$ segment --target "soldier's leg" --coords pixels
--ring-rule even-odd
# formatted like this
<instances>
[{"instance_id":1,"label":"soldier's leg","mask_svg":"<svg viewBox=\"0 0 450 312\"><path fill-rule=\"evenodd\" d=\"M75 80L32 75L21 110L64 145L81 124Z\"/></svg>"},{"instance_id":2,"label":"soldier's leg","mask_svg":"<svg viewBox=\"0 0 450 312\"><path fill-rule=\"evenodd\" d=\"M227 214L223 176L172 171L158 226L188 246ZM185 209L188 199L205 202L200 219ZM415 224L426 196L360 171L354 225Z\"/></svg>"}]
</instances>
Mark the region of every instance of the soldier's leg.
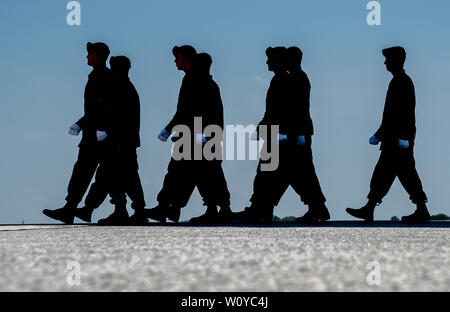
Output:
<instances>
[{"instance_id":1,"label":"soldier's leg","mask_svg":"<svg viewBox=\"0 0 450 312\"><path fill-rule=\"evenodd\" d=\"M198 217L191 219L191 222L196 223L202 223L227 222L231 221L232 213L230 207L230 195L221 164L221 161L215 160L210 161L206 160L200 160L197 165L197 187L203 199L203 205L207 207L206 213ZM217 206L220 206L220 212L217 211ZM220 218L224 220L219 220Z\"/></svg>"},{"instance_id":2,"label":"soldier's leg","mask_svg":"<svg viewBox=\"0 0 450 312\"><path fill-rule=\"evenodd\" d=\"M140 177L138 172L139 168L137 158L136 148L128 148L121 151L121 161L123 165L123 173L126 193L132 201L131 207L136 211L141 211L145 208L146 204L144 198L144 194L142 186Z\"/></svg>"},{"instance_id":3,"label":"soldier's leg","mask_svg":"<svg viewBox=\"0 0 450 312\"><path fill-rule=\"evenodd\" d=\"M157 196L157 200L160 206L165 207L176 205L181 208L186 206L191 195L195 187L195 181L193 180L195 176L192 175L192 168L191 160L181 160L177 161L172 158L169 163L168 170L164 178L162 189Z\"/></svg>"},{"instance_id":4,"label":"soldier's leg","mask_svg":"<svg viewBox=\"0 0 450 312\"><path fill-rule=\"evenodd\" d=\"M75 209L82 199L93 177L99 163L100 153L99 149L95 146L82 145L79 150L78 158L73 168L73 172L68 185L68 194L66 198L67 205Z\"/></svg>"},{"instance_id":5,"label":"soldier's leg","mask_svg":"<svg viewBox=\"0 0 450 312\"><path fill-rule=\"evenodd\" d=\"M397 159L396 150L389 149L387 150L382 150L380 157L374 170L370 184L370 191L367 197L368 201L364 206L358 209L350 208L345 209L347 212L354 217L362 219L366 221L374 221L374 210L377 204L381 203L383 198L388 192L397 175Z\"/></svg>"},{"instance_id":6,"label":"soldier's leg","mask_svg":"<svg viewBox=\"0 0 450 312\"><path fill-rule=\"evenodd\" d=\"M180 215L180 210L187 205L189 199L195 188L195 175L192 169L193 161L189 160L181 160L177 161L172 158L169 163L168 170L165 176L162 189L157 196L158 206L151 209L145 209L144 213L147 217L161 222L165 222L167 217L174 222L178 222Z\"/></svg>"},{"instance_id":7,"label":"soldier's leg","mask_svg":"<svg viewBox=\"0 0 450 312\"><path fill-rule=\"evenodd\" d=\"M422 183L415 166L415 161L414 157L413 150L408 148L407 150L401 151L399 152L398 167L398 177L401 183L410 196L410 198L414 204L423 203L427 203L427 197L423 189Z\"/></svg>"},{"instance_id":8,"label":"soldier's leg","mask_svg":"<svg viewBox=\"0 0 450 312\"><path fill-rule=\"evenodd\" d=\"M99 152L97 148L90 146L84 146L80 146L77 162L75 163L68 187L68 193L65 206L61 208L53 210L44 208L43 213L50 218L61 221L67 224L73 224L74 219L77 209L78 204L80 203L96 169L99 161Z\"/></svg>"},{"instance_id":9,"label":"soldier's leg","mask_svg":"<svg viewBox=\"0 0 450 312\"><path fill-rule=\"evenodd\" d=\"M291 161L291 166L289 182L298 195L300 196L303 203L307 205L323 204L327 200L323 194L313 161L311 146L307 144L306 146L296 147L296 151L291 154L295 156Z\"/></svg>"},{"instance_id":10,"label":"soldier's leg","mask_svg":"<svg viewBox=\"0 0 450 312\"><path fill-rule=\"evenodd\" d=\"M379 204L388 192L394 181L397 175L397 158L396 151L386 150L382 150L380 157L378 161L374 170L370 184L370 191L367 197L370 201L374 202Z\"/></svg>"},{"instance_id":11,"label":"soldier's leg","mask_svg":"<svg viewBox=\"0 0 450 312\"><path fill-rule=\"evenodd\" d=\"M126 202L125 187L123 179L123 168L120 162L120 157L116 143L110 142L102 142L101 146L102 150L101 157L101 164L104 168L105 175L105 179L108 191L111 198L111 203L115 205L115 213L125 216L128 216L128 213L126 209Z\"/></svg>"},{"instance_id":12,"label":"soldier's leg","mask_svg":"<svg viewBox=\"0 0 450 312\"><path fill-rule=\"evenodd\" d=\"M95 176L95 181L91 185L85 200L85 206L76 210L75 216L84 221L90 223L93 211L101 205L104 201L109 193L108 188L108 178L107 173L103 164L98 166Z\"/></svg>"},{"instance_id":13,"label":"soldier's leg","mask_svg":"<svg viewBox=\"0 0 450 312\"><path fill-rule=\"evenodd\" d=\"M104 164L99 165L95 174L95 181L91 185L85 200L85 207L88 207L93 210L99 207L103 203L106 198L108 194L108 190L107 186L108 184L107 180L108 178L106 170Z\"/></svg>"},{"instance_id":14,"label":"soldier's leg","mask_svg":"<svg viewBox=\"0 0 450 312\"><path fill-rule=\"evenodd\" d=\"M271 171L262 171L260 166L261 162L259 163L256 175L253 184L253 193L250 200L251 204L250 211L255 211L256 215L268 221L270 221L272 217L274 208L279 202L281 198L288 186L288 180L285 173L283 171L284 162L280 159L279 167L275 170Z\"/></svg>"}]
</instances>

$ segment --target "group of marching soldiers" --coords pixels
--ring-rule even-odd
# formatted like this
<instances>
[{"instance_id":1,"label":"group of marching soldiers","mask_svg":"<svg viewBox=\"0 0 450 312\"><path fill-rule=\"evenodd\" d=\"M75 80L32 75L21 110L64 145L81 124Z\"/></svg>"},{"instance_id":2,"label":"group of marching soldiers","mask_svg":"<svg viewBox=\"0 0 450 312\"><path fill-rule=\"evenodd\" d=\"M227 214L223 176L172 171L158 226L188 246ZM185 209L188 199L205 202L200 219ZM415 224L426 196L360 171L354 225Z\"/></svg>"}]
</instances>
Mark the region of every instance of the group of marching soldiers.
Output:
<instances>
[{"instance_id":1,"label":"group of marching soldiers","mask_svg":"<svg viewBox=\"0 0 450 312\"><path fill-rule=\"evenodd\" d=\"M100 206L109 195L115 211L105 219L98 220L99 225L145 225L151 219L161 222L179 222L181 208L186 206L196 186L207 209L203 215L191 219L191 223L202 224L241 222L272 222L274 208L290 185L308 208L307 214L297 218L297 222L318 222L330 220L330 216L314 166L311 145L314 131L310 113L310 81L301 66L303 53L298 47L276 47L266 49L268 70L274 74L267 92L265 113L251 139L256 140L263 139L267 150L275 139L278 150L278 166L272 170L262 170L262 166L269 161L261 156L254 180L250 206L239 212L233 212L230 208L230 195L220 159L179 159L171 158L162 188L157 197L158 206L147 210L139 174L136 149L140 146L140 106L139 95L129 78L130 60L124 56L110 57L110 70L106 65L110 52L106 43L87 43L87 64L93 68L85 88L84 99L84 116L69 128L69 134L77 135L82 132L78 155L68 187L66 203L62 208L42 211L49 217L72 225L75 217L90 223L93 211ZM374 209L388 192L397 176L417 207L413 214L403 217L401 221L418 222L431 220L426 206L427 198L416 170L413 151L415 136L415 94L413 82L403 69L407 52L401 47L393 47L383 50L387 70L393 75L387 94L381 126L369 140L370 144L377 145L381 142L381 154L373 174L367 204L359 209L346 208L350 215L368 221L373 221ZM198 53L191 45L174 46L172 51L177 69L185 73L180 89L176 113L158 136L159 140L176 142L180 137L176 130L178 125L185 125L191 130L190 149L208 144L212 137L194 128L194 119L201 117L203 127L214 125L224 129L223 107L219 88L210 74L211 56L206 53ZM129 216L126 207L127 195L132 202L133 215ZM84 207L78 208L94 176L95 180L86 195ZM278 130L274 134L271 126L276 126ZM259 131L264 127L270 131Z\"/></svg>"}]
</instances>

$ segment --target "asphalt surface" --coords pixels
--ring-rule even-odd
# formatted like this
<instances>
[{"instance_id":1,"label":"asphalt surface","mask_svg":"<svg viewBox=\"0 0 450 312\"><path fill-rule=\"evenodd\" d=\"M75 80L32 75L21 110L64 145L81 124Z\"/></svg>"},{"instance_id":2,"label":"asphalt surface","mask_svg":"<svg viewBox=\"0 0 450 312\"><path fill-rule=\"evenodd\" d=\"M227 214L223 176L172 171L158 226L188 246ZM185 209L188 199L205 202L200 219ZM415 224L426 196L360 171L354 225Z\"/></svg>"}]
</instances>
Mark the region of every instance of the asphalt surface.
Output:
<instances>
[{"instance_id":1,"label":"asphalt surface","mask_svg":"<svg viewBox=\"0 0 450 312\"><path fill-rule=\"evenodd\" d=\"M217 226L205 227L177 225L134 227L102 227L87 225L62 226L54 225L34 225L0 226L0 291L450 291L450 227L448 222L436 222L425 225L404 225L400 223L383 222L366 225L361 222L334 222L319 226L299 226L293 223L264 226L237 225L230 227Z\"/></svg>"}]
</instances>

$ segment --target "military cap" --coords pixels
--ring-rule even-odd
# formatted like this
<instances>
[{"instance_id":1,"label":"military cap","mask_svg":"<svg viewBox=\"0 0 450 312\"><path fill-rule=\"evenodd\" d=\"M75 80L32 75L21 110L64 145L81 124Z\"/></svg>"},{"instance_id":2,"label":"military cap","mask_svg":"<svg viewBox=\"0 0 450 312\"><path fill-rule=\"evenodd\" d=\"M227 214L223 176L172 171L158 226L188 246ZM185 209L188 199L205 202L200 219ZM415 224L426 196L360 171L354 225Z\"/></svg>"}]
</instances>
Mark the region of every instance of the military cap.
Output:
<instances>
[{"instance_id":1,"label":"military cap","mask_svg":"<svg viewBox=\"0 0 450 312\"><path fill-rule=\"evenodd\" d=\"M275 56L279 56L283 57L287 56L287 49L284 47L277 47L271 48L273 47L268 47L266 50L266 54L268 57Z\"/></svg>"},{"instance_id":2,"label":"military cap","mask_svg":"<svg viewBox=\"0 0 450 312\"><path fill-rule=\"evenodd\" d=\"M119 68L123 69L127 69L127 70L131 68L131 63L128 57L124 56L112 56L110 59L110 63L111 67Z\"/></svg>"},{"instance_id":3,"label":"military cap","mask_svg":"<svg viewBox=\"0 0 450 312\"><path fill-rule=\"evenodd\" d=\"M291 46L293 47L289 47L287 51L289 60L289 64L290 63L297 66L301 64L303 53L300 48L299 48L295 46Z\"/></svg>"},{"instance_id":4,"label":"military cap","mask_svg":"<svg viewBox=\"0 0 450 312\"><path fill-rule=\"evenodd\" d=\"M406 58L406 52L404 48L399 46L397 46L388 48L382 50L383 55L387 58L391 58L398 61L404 62Z\"/></svg>"},{"instance_id":5,"label":"military cap","mask_svg":"<svg viewBox=\"0 0 450 312\"><path fill-rule=\"evenodd\" d=\"M193 64L195 69L199 72L204 73L209 73L210 68L212 63L212 59L210 55L207 53L198 53L193 60Z\"/></svg>"},{"instance_id":6,"label":"military cap","mask_svg":"<svg viewBox=\"0 0 450 312\"><path fill-rule=\"evenodd\" d=\"M189 45L183 45L181 46L174 46L172 50L173 55L176 56L176 54L180 54L189 58L193 58L197 53L194 47L193 47Z\"/></svg>"},{"instance_id":7,"label":"military cap","mask_svg":"<svg viewBox=\"0 0 450 312\"><path fill-rule=\"evenodd\" d=\"M87 52L94 51L98 53L104 57L106 60L110 53L110 51L108 47L105 43L99 42L94 43L88 42L87 45Z\"/></svg>"}]
</instances>

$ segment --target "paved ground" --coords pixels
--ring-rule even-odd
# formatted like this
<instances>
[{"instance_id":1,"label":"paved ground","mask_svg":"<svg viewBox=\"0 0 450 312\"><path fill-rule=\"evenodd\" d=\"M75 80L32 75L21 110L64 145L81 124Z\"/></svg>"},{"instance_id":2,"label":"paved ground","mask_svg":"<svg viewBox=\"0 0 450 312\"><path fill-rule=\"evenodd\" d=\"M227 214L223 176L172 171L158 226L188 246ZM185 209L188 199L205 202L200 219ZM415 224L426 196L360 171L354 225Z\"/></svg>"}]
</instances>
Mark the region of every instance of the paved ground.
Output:
<instances>
[{"instance_id":1,"label":"paved ground","mask_svg":"<svg viewBox=\"0 0 450 312\"><path fill-rule=\"evenodd\" d=\"M419 227L404 227L399 223L376 223L369 227L361 226L360 222L336 222L320 227L295 226L291 224L267 227L238 226L228 227L162 226L132 227L58 226L0 226L0 291L231 291L450 291L450 223L441 222ZM73 261L79 262L80 285L76 286L78 267Z\"/></svg>"}]
</instances>

